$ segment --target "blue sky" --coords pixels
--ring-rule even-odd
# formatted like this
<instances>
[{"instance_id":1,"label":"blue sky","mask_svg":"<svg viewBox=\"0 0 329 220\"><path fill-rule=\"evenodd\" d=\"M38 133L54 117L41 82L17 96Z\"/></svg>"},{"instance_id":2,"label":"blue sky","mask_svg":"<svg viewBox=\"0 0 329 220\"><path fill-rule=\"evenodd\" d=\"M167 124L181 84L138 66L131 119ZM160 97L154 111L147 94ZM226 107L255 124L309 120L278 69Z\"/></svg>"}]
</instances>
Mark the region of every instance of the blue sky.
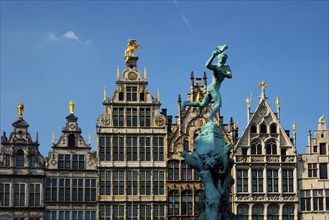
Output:
<instances>
[{"instance_id":1,"label":"blue sky","mask_svg":"<svg viewBox=\"0 0 329 220\"><path fill-rule=\"evenodd\" d=\"M297 122L297 151L303 153L307 144L307 131L317 129L318 118L324 113L328 123L328 1L167 1L1 1L1 131L5 130L9 134L12 130L12 124L17 118L16 103L21 102L25 104L24 118L30 125L29 130L35 140L35 130L39 130L39 140L41 153L46 156L51 149L51 132L55 132L55 139L59 138L69 112L68 103L72 98L75 102L75 113L79 118L79 125L87 142L89 132L92 137L92 147L96 150L96 119L102 112L103 87L107 87L109 97L115 87L116 68L118 64L123 71L125 65L123 55L128 38L134 38L144 47L134 53L139 56L138 66L141 71L145 65L148 73L149 88L155 97L158 87L161 92L162 108L167 108L170 115L177 115L177 98L180 93L185 101L189 89L190 72L194 71L196 77L203 77L203 70L210 74L204 65L215 47L225 43L229 45L227 63L232 67L233 79L223 81L221 90L223 105L221 112L226 123L231 116L237 121L241 134L246 125L246 108L245 99L252 93L251 109L255 110L261 90L258 85L263 79L268 85L266 92L273 110L275 109L275 97L281 97L281 124L286 129L290 129L293 122Z\"/></svg>"}]
</instances>

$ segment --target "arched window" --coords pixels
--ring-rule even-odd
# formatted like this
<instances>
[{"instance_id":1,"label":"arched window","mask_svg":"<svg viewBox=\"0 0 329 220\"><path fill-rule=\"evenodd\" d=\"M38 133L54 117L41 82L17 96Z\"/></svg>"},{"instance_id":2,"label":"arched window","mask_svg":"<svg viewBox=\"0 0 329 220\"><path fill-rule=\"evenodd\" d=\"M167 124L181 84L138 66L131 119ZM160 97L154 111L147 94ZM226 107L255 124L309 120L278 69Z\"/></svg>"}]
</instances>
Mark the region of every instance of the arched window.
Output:
<instances>
[{"instance_id":1,"label":"arched window","mask_svg":"<svg viewBox=\"0 0 329 220\"><path fill-rule=\"evenodd\" d=\"M171 160L173 161L168 161L168 180L179 180L179 161L175 160Z\"/></svg>"},{"instance_id":2,"label":"arched window","mask_svg":"<svg viewBox=\"0 0 329 220\"><path fill-rule=\"evenodd\" d=\"M238 205L237 210L237 216L239 220L248 220L249 216L248 211L249 207L248 209L248 205L243 204L239 204L241 205Z\"/></svg>"},{"instance_id":3,"label":"arched window","mask_svg":"<svg viewBox=\"0 0 329 220\"><path fill-rule=\"evenodd\" d=\"M284 205L283 208L283 220L293 220L294 218L294 206L292 205Z\"/></svg>"},{"instance_id":4,"label":"arched window","mask_svg":"<svg viewBox=\"0 0 329 220\"><path fill-rule=\"evenodd\" d=\"M270 133L272 134L276 134L277 132L277 128L276 124L272 124L270 127Z\"/></svg>"},{"instance_id":5,"label":"arched window","mask_svg":"<svg viewBox=\"0 0 329 220\"><path fill-rule=\"evenodd\" d=\"M184 147L184 151L188 151L189 149L189 140L187 139L185 139L183 143L184 144L183 149Z\"/></svg>"},{"instance_id":6,"label":"arched window","mask_svg":"<svg viewBox=\"0 0 329 220\"><path fill-rule=\"evenodd\" d=\"M263 220L264 218L264 206L260 204L255 204L257 205L253 205L252 210L252 219L255 220Z\"/></svg>"},{"instance_id":7,"label":"arched window","mask_svg":"<svg viewBox=\"0 0 329 220\"><path fill-rule=\"evenodd\" d=\"M68 147L75 147L75 135L74 134L70 134L68 137Z\"/></svg>"},{"instance_id":8,"label":"arched window","mask_svg":"<svg viewBox=\"0 0 329 220\"><path fill-rule=\"evenodd\" d=\"M251 145L251 154L262 154L262 146L260 141L258 140L254 140Z\"/></svg>"},{"instance_id":9,"label":"arched window","mask_svg":"<svg viewBox=\"0 0 329 220\"><path fill-rule=\"evenodd\" d=\"M270 155L273 154L277 154L277 146L275 141L273 140L271 140L267 142L266 145L266 154Z\"/></svg>"},{"instance_id":10,"label":"arched window","mask_svg":"<svg viewBox=\"0 0 329 220\"><path fill-rule=\"evenodd\" d=\"M270 220L279 220L279 209L278 205L274 205L272 204L268 206L267 213L267 219Z\"/></svg>"},{"instance_id":11,"label":"arched window","mask_svg":"<svg viewBox=\"0 0 329 220\"><path fill-rule=\"evenodd\" d=\"M267 133L267 128L265 124L262 124L260 127L260 133L264 133L263 134Z\"/></svg>"},{"instance_id":12,"label":"arched window","mask_svg":"<svg viewBox=\"0 0 329 220\"><path fill-rule=\"evenodd\" d=\"M179 201L180 197L178 191L170 191L169 194L169 198L168 200L169 204L168 211L168 215L178 215L179 213Z\"/></svg>"},{"instance_id":13,"label":"arched window","mask_svg":"<svg viewBox=\"0 0 329 220\"><path fill-rule=\"evenodd\" d=\"M16 154L16 166L22 167L23 165L24 167L24 151L20 149L19 149Z\"/></svg>"},{"instance_id":14,"label":"arched window","mask_svg":"<svg viewBox=\"0 0 329 220\"><path fill-rule=\"evenodd\" d=\"M190 168L187 164L185 160L181 161L181 180L192 180L192 168Z\"/></svg>"},{"instance_id":15,"label":"arched window","mask_svg":"<svg viewBox=\"0 0 329 220\"><path fill-rule=\"evenodd\" d=\"M251 125L251 127L250 132L253 133L257 133L257 130L256 125Z\"/></svg>"},{"instance_id":16,"label":"arched window","mask_svg":"<svg viewBox=\"0 0 329 220\"><path fill-rule=\"evenodd\" d=\"M192 192L190 191L183 191L182 194L181 210L181 214L184 215L190 215L188 216L192 215Z\"/></svg>"}]
</instances>

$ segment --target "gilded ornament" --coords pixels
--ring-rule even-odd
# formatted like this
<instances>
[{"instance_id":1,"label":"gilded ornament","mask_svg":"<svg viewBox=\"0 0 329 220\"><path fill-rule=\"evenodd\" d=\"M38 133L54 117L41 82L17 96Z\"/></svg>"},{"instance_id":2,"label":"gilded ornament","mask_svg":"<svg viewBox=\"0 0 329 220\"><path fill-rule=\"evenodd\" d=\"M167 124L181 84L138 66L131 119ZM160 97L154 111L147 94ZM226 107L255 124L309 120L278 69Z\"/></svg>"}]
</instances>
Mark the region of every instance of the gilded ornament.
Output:
<instances>
[{"instance_id":1,"label":"gilded ornament","mask_svg":"<svg viewBox=\"0 0 329 220\"><path fill-rule=\"evenodd\" d=\"M156 117L155 120L155 124L158 126L162 126L164 123L164 121L162 117Z\"/></svg>"},{"instance_id":2,"label":"gilded ornament","mask_svg":"<svg viewBox=\"0 0 329 220\"><path fill-rule=\"evenodd\" d=\"M74 101L72 100L70 100L69 104L69 108L70 114L74 114Z\"/></svg>"},{"instance_id":3,"label":"gilded ornament","mask_svg":"<svg viewBox=\"0 0 329 220\"><path fill-rule=\"evenodd\" d=\"M23 103L18 103L17 106L18 117L21 118L23 117L24 105Z\"/></svg>"},{"instance_id":4,"label":"gilded ornament","mask_svg":"<svg viewBox=\"0 0 329 220\"><path fill-rule=\"evenodd\" d=\"M325 116L324 114L319 118L318 122L322 123L325 122L325 118L324 120Z\"/></svg>"},{"instance_id":5,"label":"gilded ornament","mask_svg":"<svg viewBox=\"0 0 329 220\"><path fill-rule=\"evenodd\" d=\"M128 76L129 80L136 80L137 76L138 75L134 72L129 72Z\"/></svg>"},{"instance_id":6,"label":"gilded ornament","mask_svg":"<svg viewBox=\"0 0 329 220\"><path fill-rule=\"evenodd\" d=\"M267 86L266 82L263 81L259 83L259 86L263 91Z\"/></svg>"},{"instance_id":7,"label":"gilded ornament","mask_svg":"<svg viewBox=\"0 0 329 220\"><path fill-rule=\"evenodd\" d=\"M139 44L136 44L136 40L134 39L129 39L128 42L128 46L126 50L125 51L125 61L127 62L131 57L135 57L134 53L133 53L138 47L142 48L143 47Z\"/></svg>"}]
</instances>

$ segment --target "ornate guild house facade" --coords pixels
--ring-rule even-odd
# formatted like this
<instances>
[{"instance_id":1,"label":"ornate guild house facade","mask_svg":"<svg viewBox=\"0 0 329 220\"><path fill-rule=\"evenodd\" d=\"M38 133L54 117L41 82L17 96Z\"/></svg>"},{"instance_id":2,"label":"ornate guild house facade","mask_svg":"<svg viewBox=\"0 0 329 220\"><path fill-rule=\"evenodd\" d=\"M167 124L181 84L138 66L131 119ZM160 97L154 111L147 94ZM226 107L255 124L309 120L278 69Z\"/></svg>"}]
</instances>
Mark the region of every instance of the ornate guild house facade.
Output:
<instances>
[{"instance_id":1,"label":"ornate guild house facade","mask_svg":"<svg viewBox=\"0 0 329 220\"><path fill-rule=\"evenodd\" d=\"M95 157L95 153L91 152L90 139L87 145L81 135L81 130L78 126L77 119L79 118L74 115L74 102L70 101L70 115L66 117L66 124L57 143L55 143L53 134L52 141L52 151L49 152L46 164L45 195L46 220L62 219L69 220L93 220L97 219L97 182L98 178L97 171L97 161Z\"/></svg>"},{"instance_id":2,"label":"ornate guild house facade","mask_svg":"<svg viewBox=\"0 0 329 220\"><path fill-rule=\"evenodd\" d=\"M137 63L138 57L132 56L126 59L126 68L121 75L119 69L117 70L116 85L111 98L107 97L106 90L104 90L104 111L98 118L96 127L97 133L97 150L99 178L99 220L118 219L165 219L166 215L166 178L167 132L167 120L165 110L160 113L160 95L159 90L156 98L153 98L150 91L147 87L147 81L146 68L143 75L137 68Z\"/></svg>"},{"instance_id":3,"label":"ornate guild house facade","mask_svg":"<svg viewBox=\"0 0 329 220\"><path fill-rule=\"evenodd\" d=\"M33 141L28 130L29 125L23 118L24 105L20 103L17 106L19 118L12 124L14 129L7 138L5 131L1 138L0 167L0 217L9 217L15 220L44 220L44 180L45 176L44 169L44 159L39 150L38 135L35 141Z\"/></svg>"},{"instance_id":4,"label":"ornate guild house facade","mask_svg":"<svg viewBox=\"0 0 329 220\"><path fill-rule=\"evenodd\" d=\"M250 112L250 99L247 97L247 116L248 122L247 126L236 145L234 157L236 163L233 170L235 180L233 200L234 198L234 210L240 220L258 219L296 220L298 214L298 200L297 177L297 157L295 145L296 130L296 124L292 125L294 129L292 138L290 138L289 131L282 128L280 124L280 101L277 97L276 102L277 111L273 112L268 103L265 94L266 83L261 81L260 86L262 89L260 100L255 112Z\"/></svg>"},{"instance_id":5,"label":"ornate guild house facade","mask_svg":"<svg viewBox=\"0 0 329 220\"><path fill-rule=\"evenodd\" d=\"M318 122L318 129L314 131L314 137L309 130L308 139L308 145L306 149L306 154L299 155L298 160L299 175L298 177L300 193L300 220L306 220L310 219L317 220L329 220L329 174L328 170L329 158L329 131L326 126L326 122L323 115Z\"/></svg>"}]
</instances>

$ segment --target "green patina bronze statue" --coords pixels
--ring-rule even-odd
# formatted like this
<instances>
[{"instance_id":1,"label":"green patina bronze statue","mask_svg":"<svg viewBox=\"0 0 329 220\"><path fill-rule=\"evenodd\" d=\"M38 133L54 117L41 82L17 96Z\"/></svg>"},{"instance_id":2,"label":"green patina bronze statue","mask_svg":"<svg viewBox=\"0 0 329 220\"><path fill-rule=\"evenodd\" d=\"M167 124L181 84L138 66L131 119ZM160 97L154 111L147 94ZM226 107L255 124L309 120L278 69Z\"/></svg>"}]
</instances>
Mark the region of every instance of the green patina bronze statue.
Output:
<instances>
[{"instance_id":1,"label":"green patina bronze statue","mask_svg":"<svg viewBox=\"0 0 329 220\"><path fill-rule=\"evenodd\" d=\"M222 52L229 47L225 46L218 46L216 51L213 52L209 60L207 61L206 66L213 71L213 80L211 84L207 89L207 93L202 102L184 102L183 108L187 106L203 107L207 106L212 99L216 102L208 119L208 123L202 128L200 133L195 139L194 151L191 155L186 152L180 152L181 156L185 158L186 163L192 168L198 171L200 177L204 185L205 190L203 194L200 196L197 209L198 209L198 220L237 220L237 218L230 210L229 203L230 189L234 183L234 179L231 175L231 170L235 161L230 156L230 152L233 147L230 143L225 143L224 135L221 127L214 122L213 119L215 115L219 110L222 104L219 89L222 82L226 77L231 79L232 75L229 65L224 65L228 56ZM212 64L213 59L219 55L217 66Z\"/></svg>"},{"instance_id":2,"label":"green patina bronze statue","mask_svg":"<svg viewBox=\"0 0 329 220\"><path fill-rule=\"evenodd\" d=\"M225 64L228 56L223 52L228 48L227 44L222 46L218 46L209 59L206 64L206 67L212 71L212 80L211 84L207 88L207 93L203 98L202 102L191 102L185 101L182 105L182 110L186 106L201 107L206 107L212 99L215 103L210 115L207 121L213 121L213 119L216 114L220 109L222 105L222 100L219 91L221 84L225 78L232 78L232 74L231 71L230 66ZM218 65L211 64L216 56L218 56Z\"/></svg>"}]
</instances>

